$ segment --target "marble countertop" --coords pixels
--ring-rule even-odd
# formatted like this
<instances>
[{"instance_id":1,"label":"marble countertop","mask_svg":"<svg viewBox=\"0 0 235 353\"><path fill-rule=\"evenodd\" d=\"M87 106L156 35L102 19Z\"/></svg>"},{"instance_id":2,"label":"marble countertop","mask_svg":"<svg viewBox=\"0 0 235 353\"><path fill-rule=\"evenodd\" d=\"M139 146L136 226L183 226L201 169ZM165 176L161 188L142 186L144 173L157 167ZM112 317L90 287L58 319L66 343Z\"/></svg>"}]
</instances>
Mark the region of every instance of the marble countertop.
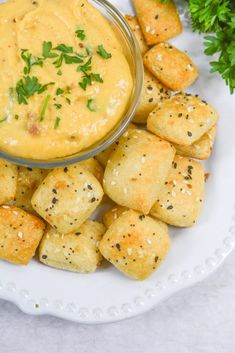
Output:
<instances>
[{"instance_id":1,"label":"marble countertop","mask_svg":"<svg viewBox=\"0 0 235 353\"><path fill-rule=\"evenodd\" d=\"M0 353L7 353L112 353L197 353L235 353L235 252L233 252L219 270L205 281L189 289L183 291L165 301L154 310L140 317L114 324L95 326L80 325L47 316L37 317L27 316L12 304L0 300Z\"/></svg>"}]
</instances>

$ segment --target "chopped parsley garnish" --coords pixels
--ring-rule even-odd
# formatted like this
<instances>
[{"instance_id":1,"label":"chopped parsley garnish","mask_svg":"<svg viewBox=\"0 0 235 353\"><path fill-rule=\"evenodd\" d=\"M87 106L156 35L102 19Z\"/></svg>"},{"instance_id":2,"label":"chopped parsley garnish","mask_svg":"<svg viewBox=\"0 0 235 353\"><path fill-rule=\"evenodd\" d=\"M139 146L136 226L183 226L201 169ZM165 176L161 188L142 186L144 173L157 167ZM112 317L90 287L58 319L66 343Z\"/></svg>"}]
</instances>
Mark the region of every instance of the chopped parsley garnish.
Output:
<instances>
[{"instance_id":1,"label":"chopped parsley garnish","mask_svg":"<svg viewBox=\"0 0 235 353\"><path fill-rule=\"evenodd\" d=\"M100 74L92 72L92 58L90 49L79 42L79 46L82 50L82 53L75 52L73 47L62 43L54 47L52 41L44 41L42 45L42 58L34 56L26 49L21 49L21 58L25 61L24 73L23 77L18 81L15 88L9 88L9 93L10 97L14 98L14 92L16 92L18 103L28 105L28 99L35 94L40 94L47 90L48 86L56 83L54 82L50 82L44 85L40 83L38 78L30 75L32 66L37 65L42 67L45 60L50 59L54 59L53 64L57 69L57 75L61 76L62 72L61 67L63 63L68 65L75 64L79 64L76 71L83 73L83 75L79 84L82 89L86 91L88 85L91 85L95 81L103 84L103 80ZM44 120L47 107L51 96L48 94L44 100L41 112L39 116L40 121ZM113 56L106 51L103 45L98 45L97 53L105 59L109 59ZM70 87L65 89L57 88L56 92L56 96L69 94L71 91ZM82 28L75 31L77 37L82 41L86 38L85 32ZM94 99L88 99L87 106L90 111L95 111L94 103ZM56 103L56 99L54 96L54 107L58 110L62 108L62 104ZM55 124L56 128L59 124L60 118L57 117ZM71 105L71 100L67 97L64 97L67 103ZM15 114L15 119L18 120L19 116Z\"/></svg>"},{"instance_id":2,"label":"chopped parsley garnish","mask_svg":"<svg viewBox=\"0 0 235 353\"><path fill-rule=\"evenodd\" d=\"M18 81L16 86L16 90L18 101L19 104L23 104L27 105L28 103L28 99L36 93L40 94L44 92L50 84L51 86L55 82L51 82L47 84L43 85L39 82L37 77L24 76L23 79L22 79Z\"/></svg>"},{"instance_id":3,"label":"chopped parsley garnish","mask_svg":"<svg viewBox=\"0 0 235 353\"><path fill-rule=\"evenodd\" d=\"M79 83L79 85L85 92L86 90L88 85L91 85L93 81L97 81L98 82L103 83L103 80L100 75L101 74L91 73L88 72L92 70L91 62L92 64L92 58L90 57L86 63L82 65L79 66L77 70L78 72L81 71L85 74L84 75Z\"/></svg>"},{"instance_id":4,"label":"chopped parsley garnish","mask_svg":"<svg viewBox=\"0 0 235 353\"><path fill-rule=\"evenodd\" d=\"M83 80L79 82L79 86L85 91L86 91L87 85L92 83L89 83L89 81L87 77L83 77L82 79Z\"/></svg>"},{"instance_id":5,"label":"chopped parsley garnish","mask_svg":"<svg viewBox=\"0 0 235 353\"><path fill-rule=\"evenodd\" d=\"M5 122L7 119L7 117L3 117L5 118L0 119L0 123Z\"/></svg>"},{"instance_id":6,"label":"chopped parsley garnish","mask_svg":"<svg viewBox=\"0 0 235 353\"><path fill-rule=\"evenodd\" d=\"M108 59L112 57L111 53L109 53L104 49L103 45L99 45L98 47L97 54L104 58L104 59Z\"/></svg>"},{"instance_id":7,"label":"chopped parsley garnish","mask_svg":"<svg viewBox=\"0 0 235 353\"><path fill-rule=\"evenodd\" d=\"M93 73L92 72L90 76L92 81L96 81L102 83L104 82L100 75L100 74Z\"/></svg>"},{"instance_id":8,"label":"chopped parsley garnish","mask_svg":"<svg viewBox=\"0 0 235 353\"><path fill-rule=\"evenodd\" d=\"M19 119L19 115L17 114L16 113L14 117L16 121L17 120Z\"/></svg>"},{"instance_id":9,"label":"chopped parsley garnish","mask_svg":"<svg viewBox=\"0 0 235 353\"><path fill-rule=\"evenodd\" d=\"M55 108L58 110L62 108L62 104L56 103L54 103Z\"/></svg>"},{"instance_id":10,"label":"chopped parsley garnish","mask_svg":"<svg viewBox=\"0 0 235 353\"><path fill-rule=\"evenodd\" d=\"M56 68L60 68L62 66L64 58L64 53L60 53L62 54L57 58L58 59L54 61L53 64L54 64Z\"/></svg>"},{"instance_id":11,"label":"chopped parsley garnish","mask_svg":"<svg viewBox=\"0 0 235 353\"><path fill-rule=\"evenodd\" d=\"M94 99L88 99L87 103L87 107L90 111L95 112L96 110L94 104Z\"/></svg>"},{"instance_id":12,"label":"chopped parsley garnish","mask_svg":"<svg viewBox=\"0 0 235 353\"><path fill-rule=\"evenodd\" d=\"M43 103L42 109L40 114L39 116L39 120L40 122L44 120L45 118L46 109L47 109L49 101L50 101L51 97L50 95L47 95Z\"/></svg>"},{"instance_id":13,"label":"chopped parsley garnish","mask_svg":"<svg viewBox=\"0 0 235 353\"><path fill-rule=\"evenodd\" d=\"M66 54L64 56L65 62L66 64L81 63L83 62L83 60L77 56L70 56Z\"/></svg>"},{"instance_id":14,"label":"chopped parsley garnish","mask_svg":"<svg viewBox=\"0 0 235 353\"><path fill-rule=\"evenodd\" d=\"M70 64L77 63L79 64L84 62L83 61L78 55L69 55L64 52L62 52L58 58L58 59L53 62L56 68L60 68L62 66L63 62L64 60L66 64Z\"/></svg>"},{"instance_id":15,"label":"chopped parsley garnish","mask_svg":"<svg viewBox=\"0 0 235 353\"><path fill-rule=\"evenodd\" d=\"M80 87L84 90L86 91L88 85L91 85L93 81L97 81L98 82L103 83L103 79L101 78L100 74L97 74L93 73L89 74L85 73L85 76L81 79L83 80L79 82Z\"/></svg>"},{"instance_id":16,"label":"chopped parsley garnish","mask_svg":"<svg viewBox=\"0 0 235 353\"><path fill-rule=\"evenodd\" d=\"M58 57L58 54L51 52L52 48L52 42L45 42L44 40L43 45L43 50L42 54L45 59L48 58L53 58Z\"/></svg>"},{"instance_id":17,"label":"chopped parsley garnish","mask_svg":"<svg viewBox=\"0 0 235 353\"><path fill-rule=\"evenodd\" d=\"M62 52L67 54L69 53L73 53L73 48L64 44L61 44L56 47L54 49Z\"/></svg>"},{"instance_id":18,"label":"chopped parsley garnish","mask_svg":"<svg viewBox=\"0 0 235 353\"><path fill-rule=\"evenodd\" d=\"M59 126L61 119L62 118L56 117L54 125L54 129L57 129Z\"/></svg>"},{"instance_id":19,"label":"chopped parsley garnish","mask_svg":"<svg viewBox=\"0 0 235 353\"><path fill-rule=\"evenodd\" d=\"M91 71L91 66L92 58L90 57L86 63L82 65L79 66L77 70L77 71L81 71L85 73L88 71Z\"/></svg>"},{"instance_id":20,"label":"chopped parsley garnish","mask_svg":"<svg viewBox=\"0 0 235 353\"><path fill-rule=\"evenodd\" d=\"M43 65L43 59L32 55L27 49L21 49L21 58L23 59L25 63L24 72L25 75L28 75L31 71L32 66L37 65L42 67Z\"/></svg>"},{"instance_id":21,"label":"chopped parsley garnish","mask_svg":"<svg viewBox=\"0 0 235 353\"><path fill-rule=\"evenodd\" d=\"M51 82L44 85L41 85L41 87L38 91L38 94L40 94L44 92L48 87L48 86L56 84L54 83L56 82Z\"/></svg>"},{"instance_id":22,"label":"chopped parsley garnish","mask_svg":"<svg viewBox=\"0 0 235 353\"><path fill-rule=\"evenodd\" d=\"M76 30L75 32L78 38L82 40L83 42L86 37L85 32L85 31L80 29Z\"/></svg>"},{"instance_id":23,"label":"chopped parsley garnish","mask_svg":"<svg viewBox=\"0 0 235 353\"><path fill-rule=\"evenodd\" d=\"M63 94L64 92L64 90L60 88L59 87L56 91L56 94L57 96Z\"/></svg>"}]
</instances>

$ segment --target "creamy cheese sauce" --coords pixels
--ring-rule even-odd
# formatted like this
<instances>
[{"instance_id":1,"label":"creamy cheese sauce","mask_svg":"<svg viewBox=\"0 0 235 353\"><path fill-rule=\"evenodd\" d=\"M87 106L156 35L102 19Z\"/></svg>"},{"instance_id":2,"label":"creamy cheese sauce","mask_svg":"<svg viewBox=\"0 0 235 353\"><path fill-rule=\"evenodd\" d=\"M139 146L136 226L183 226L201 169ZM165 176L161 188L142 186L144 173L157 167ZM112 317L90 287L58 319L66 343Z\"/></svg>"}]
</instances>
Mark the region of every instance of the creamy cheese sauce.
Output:
<instances>
[{"instance_id":1,"label":"creamy cheese sauce","mask_svg":"<svg viewBox=\"0 0 235 353\"><path fill-rule=\"evenodd\" d=\"M73 154L90 146L105 136L121 118L127 107L133 88L133 81L128 63L123 52L122 46L108 22L101 13L85 0L10 0L6 3L0 5L0 65L1 69L0 92L0 149L21 157L39 159L49 159ZM54 57L43 57L43 50L46 41L49 54ZM23 98L27 101L22 103L22 89L31 92L29 98L23 92ZM27 58L31 55L29 73L27 70ZM43 86L49 83L41 93L37 85ZM60 48L62 43L65 47L65 52ZM32 94L36 80L36 92ZM61 56L63 62L59 68ZM76 57L71 64L71 57ZM25 61L22 56L26 57Z\"/></svg>"}]
</instances>

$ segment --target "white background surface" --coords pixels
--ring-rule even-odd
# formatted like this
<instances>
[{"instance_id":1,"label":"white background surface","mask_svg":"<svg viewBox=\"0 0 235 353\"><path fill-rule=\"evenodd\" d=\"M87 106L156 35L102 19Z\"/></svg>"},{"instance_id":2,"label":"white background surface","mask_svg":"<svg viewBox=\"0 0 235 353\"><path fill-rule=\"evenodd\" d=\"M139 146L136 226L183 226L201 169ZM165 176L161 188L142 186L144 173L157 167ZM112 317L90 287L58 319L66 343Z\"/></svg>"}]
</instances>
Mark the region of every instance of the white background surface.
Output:
<instances>
[{"instance_id":1,"label":"white background surface","mask_svg":"<svg viewBox=\"0 0 235 353\"><path fill-rule=\"evenodd\" d=\"M170 298L161 304L154 310L140 317L114 324L95 326L86 326L68 322L48 316L40 317L34 317L23 314L13 305L0 300L0 353L7 353L143 353L235 353L235 252L233 252L219 270L203 282L189 289L183 291Z\"/></svg>"}]
</instances>

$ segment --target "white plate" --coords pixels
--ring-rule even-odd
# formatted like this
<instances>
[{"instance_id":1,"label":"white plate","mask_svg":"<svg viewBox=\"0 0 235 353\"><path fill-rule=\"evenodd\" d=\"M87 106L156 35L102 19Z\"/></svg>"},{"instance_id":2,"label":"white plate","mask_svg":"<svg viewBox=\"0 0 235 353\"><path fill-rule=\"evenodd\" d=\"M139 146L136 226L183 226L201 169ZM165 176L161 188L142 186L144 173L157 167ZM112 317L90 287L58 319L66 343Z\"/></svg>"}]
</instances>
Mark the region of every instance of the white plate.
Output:
<instances>
[{"instance_id":1,"label":"white plate","mask_svg":"<svg viewBox=\"0 0 235 353\"><path fill-rule=\"evenodd\" d=\"M188 18L181 5L180 9L185 27L183 35L171 42L190 54L199 68L201 76L197 82L189 91L198 94L213 104L217 108L221 116L217 140L212 158L206 165L206 171L211 173L207 184L206 199L202 215L198 224L190 229L181 230L171 229L171 236L173 243L171 250L167 258L158 271L147 280L143 282L137 282L126 278L114 268L99 269L96 273L87 275L77 274L51 269L33 260L28 267L15 266L4 262L0 262L0 297L16 303L24 312L32 314L50 314L63 318L83 323L103 323L125 319L144 312L155 306L162 300L178 291L203 279L219 266L235 245L235 145L234 140L235 122L234 109L235 111L234 96L232 98L222 80L216 75L209 74L209 61L203 54L203 38L198 35L192 33L188 22ZM131 11L130 0L113 0L112 2L124 12Z\"/></svg>"}]
</instances>

